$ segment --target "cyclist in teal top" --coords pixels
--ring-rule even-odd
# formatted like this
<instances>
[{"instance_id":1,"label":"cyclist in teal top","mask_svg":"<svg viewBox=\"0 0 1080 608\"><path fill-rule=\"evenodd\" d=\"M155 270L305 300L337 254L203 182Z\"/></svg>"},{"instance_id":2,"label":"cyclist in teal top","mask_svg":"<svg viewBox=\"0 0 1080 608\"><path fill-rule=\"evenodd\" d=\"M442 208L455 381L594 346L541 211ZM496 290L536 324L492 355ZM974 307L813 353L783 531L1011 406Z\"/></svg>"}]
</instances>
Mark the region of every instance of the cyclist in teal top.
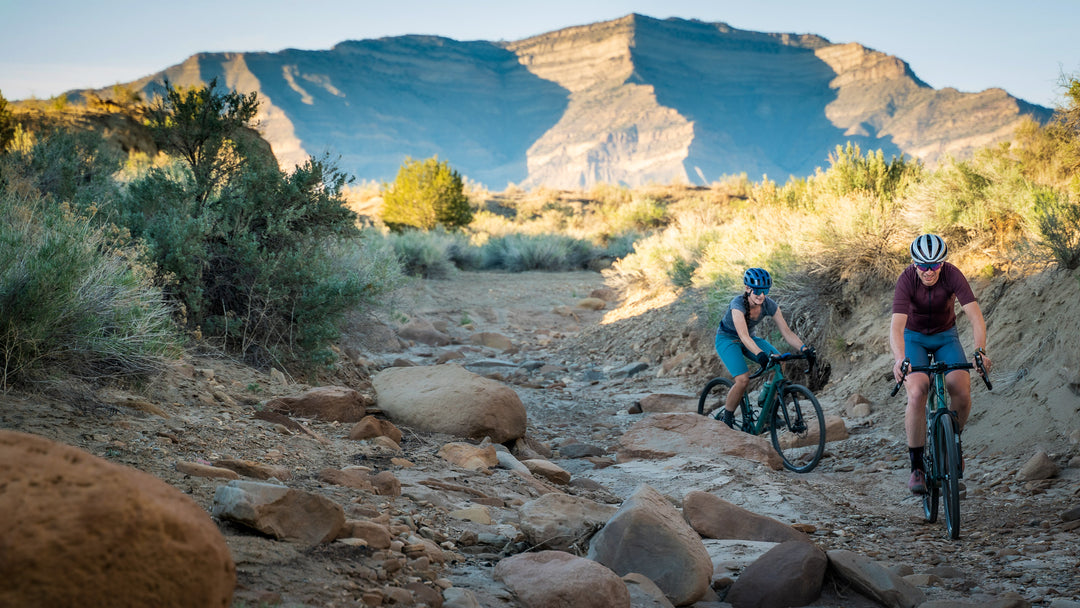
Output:
<instances>
[{"instance_id":1,"label":"cyclist in teal top","mask_svg":"<svg viewBox=\"0 0 1080 608\"><path fill-rule=\"evenodd\" d=\"M958 301L972 325L975 353L981 354L984 367L988 372L992 364L985 351L986 329L984 317L967 280L959 269L944 261L948 248L940 235L924 234L916 238L909 247L913 264L900 275L895 287L890 334L890 345L895 361L893 371L897 383L903 378L901 367L905 359L909 359L912 366L929 365L928 353L933 353L936 362L964 363L967 359L955 326L956 316L954 302ZM907 397L905 427L911 470L908 487L915 494L926 493L923 457L926 432L925 412L930 386L929 376L924 372L916 372L907 375L904 381ZM970 376L966 370L955 370L946 375L946 384L950 397L950 408L957 413L959 435L971 411Z\"/></svg>"},{"instance_id":2,"label":"cyclist in teal top","mask_svg":"<svg viewBox=\"0 0 1080 608\"><path fill-rule=\"evenodd\" d=\"M771 274L761 268L750 268L744 272L744 292L733 298L717 330L715 341L715 348L723 363L733 378L733 386L728 395L721 420L731 428L734 423L734 413L749 383L749 371L744 356L754 360L763 366L769 363L770 355L779 354L778 350L763 338L754 335L756 326L767 316L772 316L784 339L793 347L803 351L812 350L791 330L784 318L776 301L767 296L772 284Z\"/></svg>"}]
</instances>

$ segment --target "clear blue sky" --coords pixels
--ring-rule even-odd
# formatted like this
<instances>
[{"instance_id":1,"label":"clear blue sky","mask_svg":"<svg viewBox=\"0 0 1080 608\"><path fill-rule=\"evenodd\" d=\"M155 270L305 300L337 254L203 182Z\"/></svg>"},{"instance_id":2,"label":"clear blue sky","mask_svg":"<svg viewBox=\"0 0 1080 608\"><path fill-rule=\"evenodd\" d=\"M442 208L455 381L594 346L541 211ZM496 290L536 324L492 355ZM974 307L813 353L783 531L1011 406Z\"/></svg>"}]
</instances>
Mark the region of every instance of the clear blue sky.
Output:
<instances>
[{"instance_id":1,"label":"clear blue sky","mask_svg":"<svg viewBox=\"0 0 1080 608\"><path fill-rule=\"evenodd\" d=\"M535 0L523 4L513 0L264 0L257 2L245 0L0 0L0 90L7 99L48 98L75 88L96 88L136 79L178 63L198 52L237 51L277 51L285 48L326 49L343 40L414 34L433 34L461 40L516 40L561 28L617 18L634 12L658 18L675 17L725 23L737 28L765 32L814 33L836 43L857 42L907 61L917 76L935 88L953 87L969 93L997 86L1025 100L1052 107L1061 102L1060 75L1080 75L1080 44L1077 40L1080 0L903 0L892 2L857 0Z\"/></svg>"}]
</instances>

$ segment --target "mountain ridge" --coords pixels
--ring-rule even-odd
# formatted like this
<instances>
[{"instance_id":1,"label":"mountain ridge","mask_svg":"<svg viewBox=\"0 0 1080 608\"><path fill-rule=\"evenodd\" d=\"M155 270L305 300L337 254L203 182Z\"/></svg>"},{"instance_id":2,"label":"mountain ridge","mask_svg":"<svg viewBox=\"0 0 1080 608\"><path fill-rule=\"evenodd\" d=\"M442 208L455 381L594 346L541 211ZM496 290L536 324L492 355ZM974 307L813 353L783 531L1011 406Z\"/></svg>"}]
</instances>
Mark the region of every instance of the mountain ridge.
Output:
<instances>
[{"instance_id":1,"label":"mountain ridge","mask_svg":"<svg viewBox=\"0 0 1080 608\"><path fill-rule=\"evenodd\" d=\"M976 94L928 87L902 59L854 43L835 44L816 34L763 33L736 29L726 24L632 14L613 20L565 28L514 41L459 41L439 36L414 35L343 41L326 50L285 49L277 52L201 53L128 85L149 95L160 92L163 78L182 86L202 85L214 78L232 90L260 93L260 126L283 167L326 152L339 158L341 167L361 179L390 180L405 157L445 159L470 180L492 186L579 188L603 182L630 185L673 182L708 183L733 174L780 179L811 175L837 146L850 142L866 150L880 149L888 156L907 155L933 166L948 156L967 157L977 148L1006 140L1025 115L1045 123L1052 111L991 88Z\"/></svg>"}]
</instances>

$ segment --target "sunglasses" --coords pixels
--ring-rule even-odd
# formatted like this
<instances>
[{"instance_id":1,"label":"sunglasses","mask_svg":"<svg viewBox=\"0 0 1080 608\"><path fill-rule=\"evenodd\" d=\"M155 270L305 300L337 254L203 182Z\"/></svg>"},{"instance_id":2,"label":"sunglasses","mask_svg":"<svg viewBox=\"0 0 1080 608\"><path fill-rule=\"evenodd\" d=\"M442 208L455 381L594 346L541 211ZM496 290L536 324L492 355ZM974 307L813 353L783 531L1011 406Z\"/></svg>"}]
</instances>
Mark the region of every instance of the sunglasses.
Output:
<instances>
[{"instance_id":1,"label":"sunglasses","mask_svg":"<svg viewBox=\"0 0 1080 608\"><path fill-rule=\"evenodd\" d=\"M939 262L939 263L930 264L916 263L916 267L921 271L935 271L941 268L943 263Z\"/></svg>"},{"instance_id":2,"label":"sunglasses","mask_svg":"<svg viewBox=\"0 0 1080 608\"><path fill-rule=\"evenodd\" d=\"M769 288L760 289L756 288L752 288L751 291L754 295L764 295L769 293Z\"/></svg>"}]
</instances>

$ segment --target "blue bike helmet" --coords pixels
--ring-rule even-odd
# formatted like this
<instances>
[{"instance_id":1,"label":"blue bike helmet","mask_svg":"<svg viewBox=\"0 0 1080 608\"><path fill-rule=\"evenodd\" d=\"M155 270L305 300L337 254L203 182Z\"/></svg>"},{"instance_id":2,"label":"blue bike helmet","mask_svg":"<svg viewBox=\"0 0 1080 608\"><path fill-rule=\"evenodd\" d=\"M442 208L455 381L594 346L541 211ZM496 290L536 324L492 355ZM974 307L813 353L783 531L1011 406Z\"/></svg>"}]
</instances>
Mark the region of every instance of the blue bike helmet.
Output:
<instances>
[{"instance_id":1,"label":"blue bike helmet","mask_svg":"<svg viewBox=\"0 0 1080 608\"><path fill-rule=\"evenodd\" d=\"M765 269L759 268L749 268L744 273L743 280L745 285L753 289L771 289L772 281L770 274Z\"/></svg>"},{"instance_id":2,"label":"blue bike helmet","mask_svg":"<svg viewBox=\"0 0 1080 608\"><path fill-rule=\"evenodd\" d=\"M917 237L911 244L910 251L913 262L919 264L935 264L944 260L947 254L947 247L944 241L940 236L933 234L924 234Z\"/></svg>"}]
</instances>

